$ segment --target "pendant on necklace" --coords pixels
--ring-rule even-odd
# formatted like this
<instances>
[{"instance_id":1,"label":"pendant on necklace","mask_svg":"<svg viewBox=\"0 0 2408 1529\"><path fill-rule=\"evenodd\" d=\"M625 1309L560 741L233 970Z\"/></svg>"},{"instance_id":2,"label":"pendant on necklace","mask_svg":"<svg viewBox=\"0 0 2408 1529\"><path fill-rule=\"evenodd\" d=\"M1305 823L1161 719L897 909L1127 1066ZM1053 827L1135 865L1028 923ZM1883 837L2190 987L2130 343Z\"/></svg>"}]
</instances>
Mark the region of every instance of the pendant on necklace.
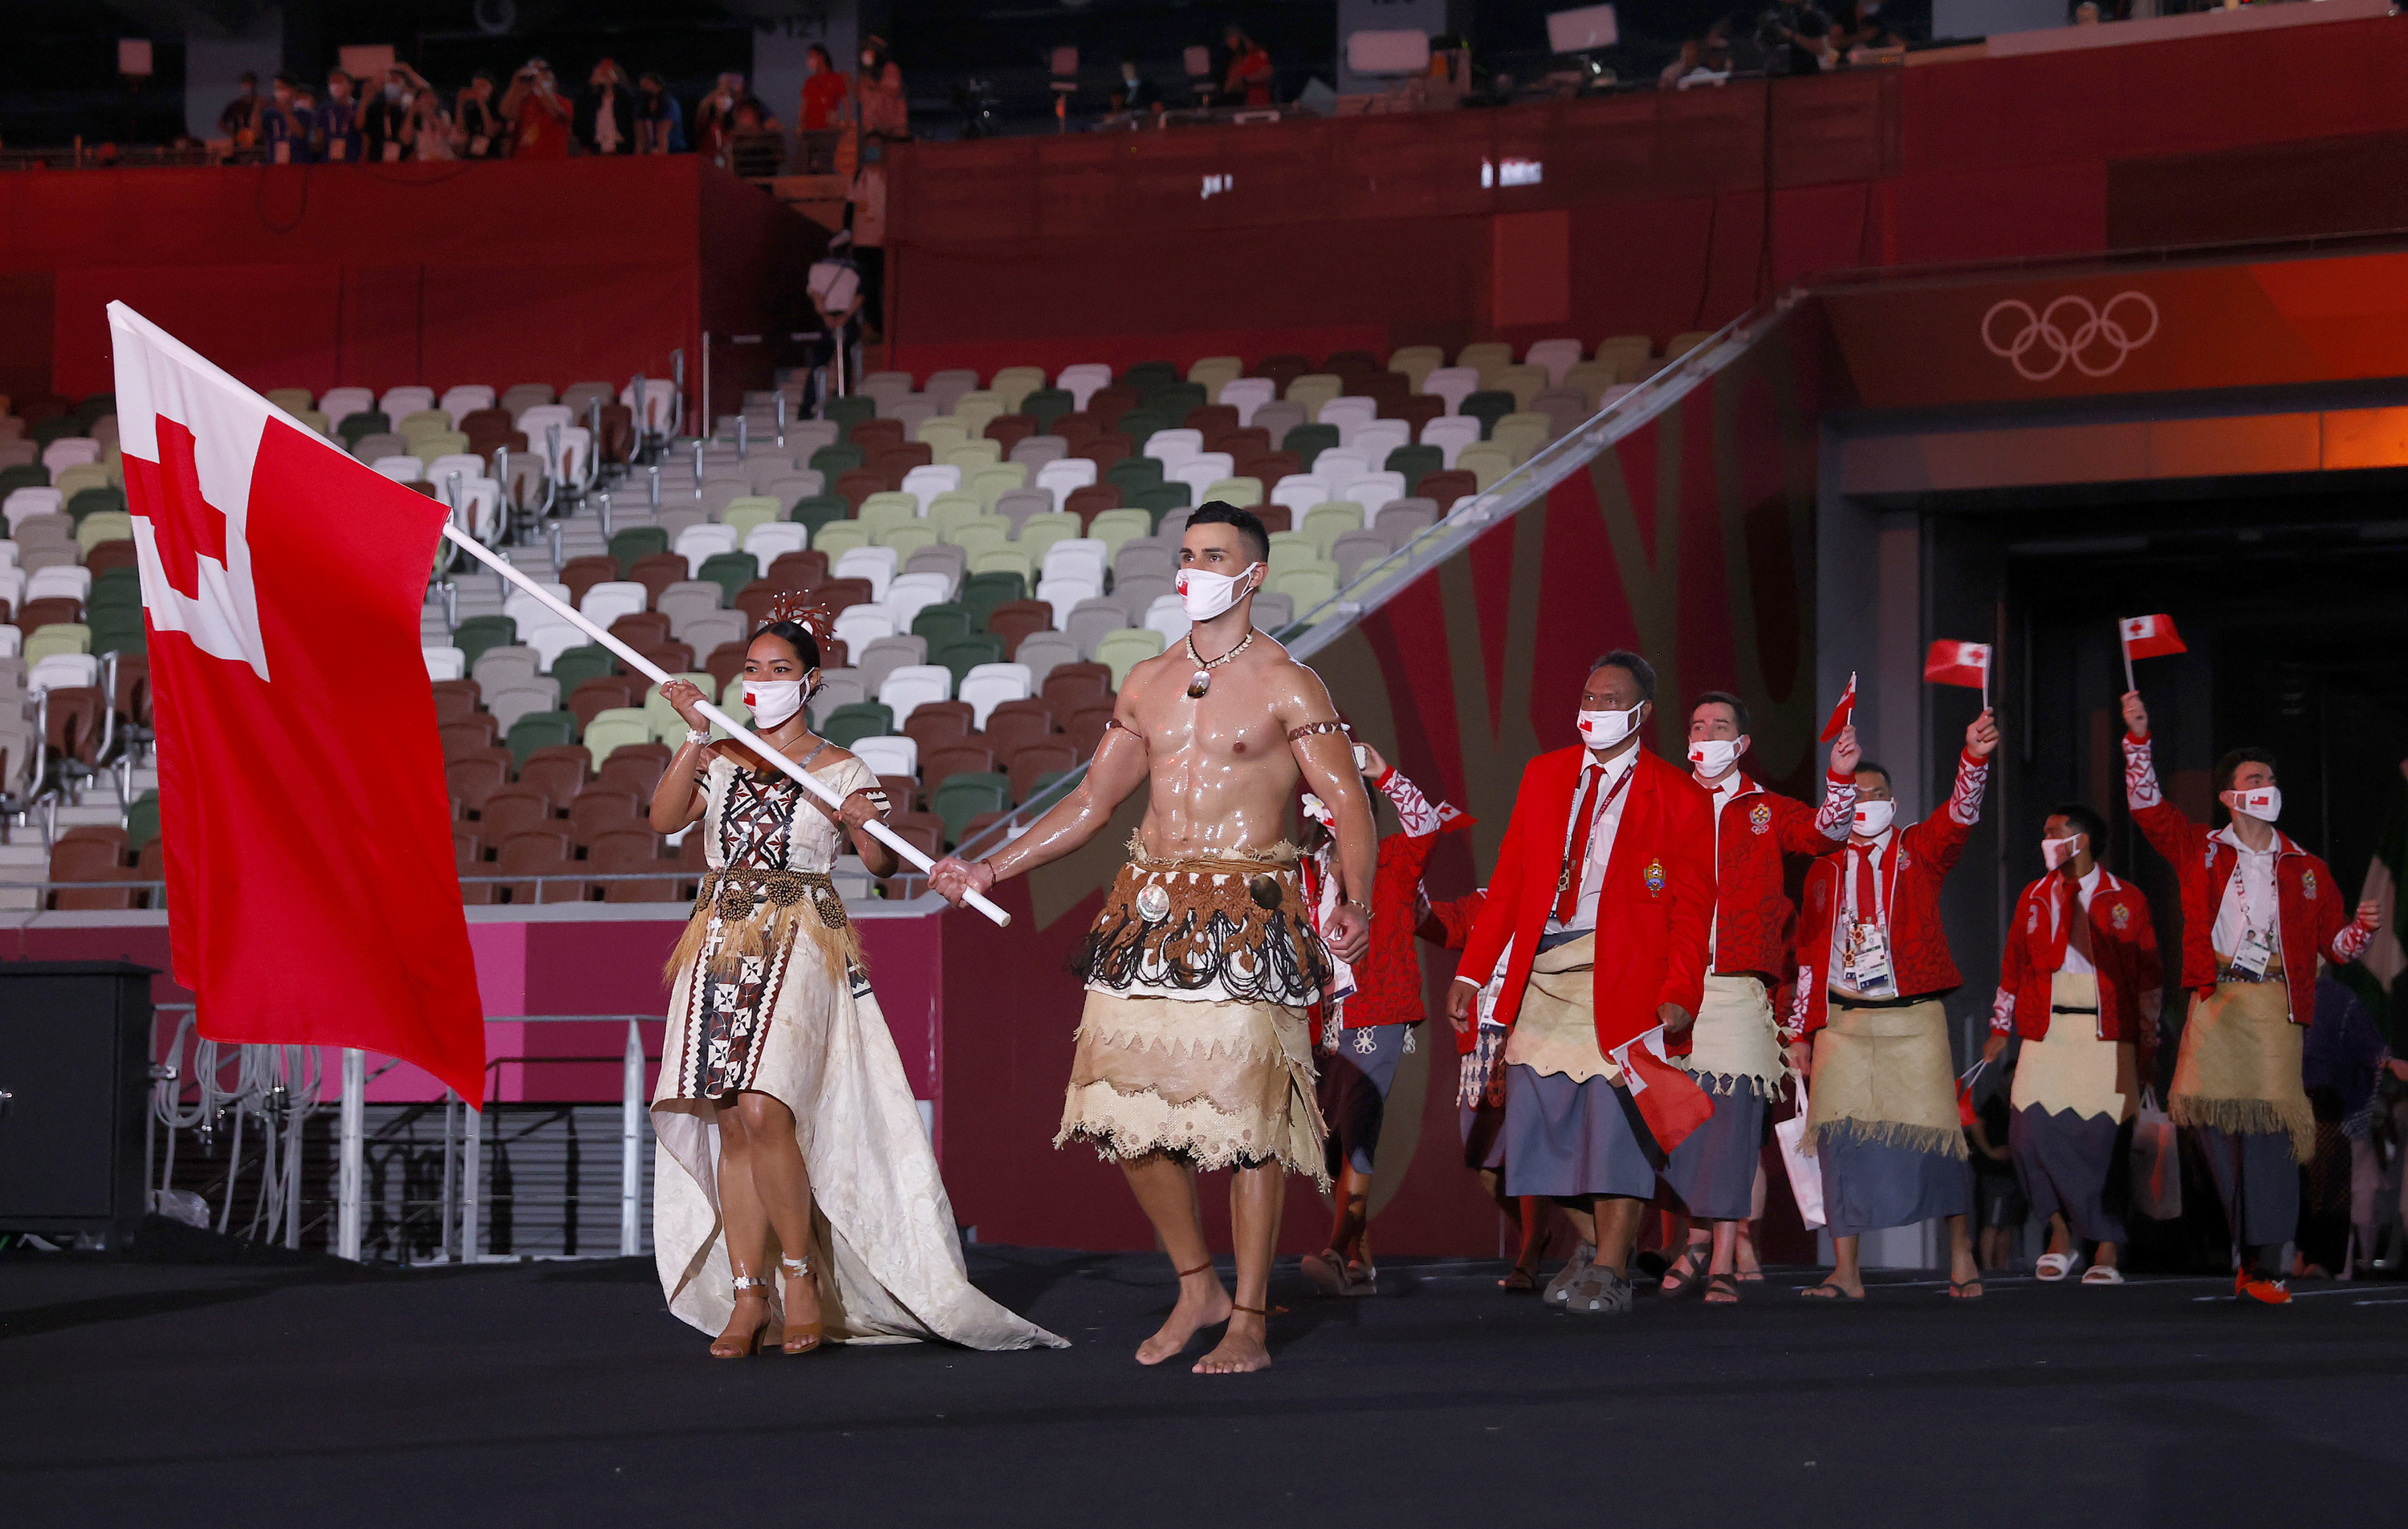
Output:
<instances>
[{"instance_id":1,"label":"pendant on necklace","mask_svg":"<svg viewBox=\"0 0 2408 1529\"><path fill-rule=\"evenodd\" d=\"M1208 693L1211 682L1211 676L1207 670L1199 668L1194 673L1184 693L1190 698L1201 698Z\"/></svg>"}]
</instances>

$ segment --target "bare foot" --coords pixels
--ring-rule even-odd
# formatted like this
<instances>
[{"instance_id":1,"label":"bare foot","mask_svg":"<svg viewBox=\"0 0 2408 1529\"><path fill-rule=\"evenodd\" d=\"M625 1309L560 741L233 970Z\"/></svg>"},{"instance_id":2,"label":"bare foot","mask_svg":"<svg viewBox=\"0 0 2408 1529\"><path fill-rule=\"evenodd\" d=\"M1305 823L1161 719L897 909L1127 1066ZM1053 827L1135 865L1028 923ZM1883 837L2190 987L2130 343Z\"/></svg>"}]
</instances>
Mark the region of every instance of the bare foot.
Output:
<instances>
[{"instance_id":1,"label":"bare foot","mask_svg":"<svg viewBox=\"0 0 2408 1529\"><path fill-rule=\"evenodd\" d=\"M1192 1367L1195 1374L1224 1374L1249 1373L1268 1368L1271 1363L1266 1345L1267 1318L1253 1312L1233 1312L1222 1341Z\"/></svg>"},{"instance_id":2,"label":"bare foot","mask_svg":"<svg viewBox=\"0 0 2408 1529\"><path fill-rule=\"evenodd\" d=\"M1179 1296L1169 1316L1161 1328L1136 1350L1139 1363L1149 1365L1157 1365L1182 1352L1198 1329L1230 1320L1233 1305L1215 1270L1209 1267L1182 1279Z\"/></svg>"}]
</instances>

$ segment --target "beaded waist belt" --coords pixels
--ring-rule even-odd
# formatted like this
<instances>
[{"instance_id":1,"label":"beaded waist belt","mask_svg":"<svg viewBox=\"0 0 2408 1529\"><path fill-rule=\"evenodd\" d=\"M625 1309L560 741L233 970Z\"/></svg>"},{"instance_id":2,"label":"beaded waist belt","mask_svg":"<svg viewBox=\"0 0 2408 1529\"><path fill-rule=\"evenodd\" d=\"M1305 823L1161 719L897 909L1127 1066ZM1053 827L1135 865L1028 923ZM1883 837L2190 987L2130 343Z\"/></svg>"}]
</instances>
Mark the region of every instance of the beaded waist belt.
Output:
<instances>
[{"instance_id":1,"label":"beaded waist belt","mask_svg":"<svg viewBox=\"0 0 2408 1529\"><path fill-rule=\"evenodd\" d=\"M723 920L751 919L764 901L779 908L789 908L809 897L823 924L831 929L843 928L848 922L841 897L831 877L824 873L738 866L710 872L702 880L696 901L697 909L710 906Z\"/></svg>"}]
</instances>

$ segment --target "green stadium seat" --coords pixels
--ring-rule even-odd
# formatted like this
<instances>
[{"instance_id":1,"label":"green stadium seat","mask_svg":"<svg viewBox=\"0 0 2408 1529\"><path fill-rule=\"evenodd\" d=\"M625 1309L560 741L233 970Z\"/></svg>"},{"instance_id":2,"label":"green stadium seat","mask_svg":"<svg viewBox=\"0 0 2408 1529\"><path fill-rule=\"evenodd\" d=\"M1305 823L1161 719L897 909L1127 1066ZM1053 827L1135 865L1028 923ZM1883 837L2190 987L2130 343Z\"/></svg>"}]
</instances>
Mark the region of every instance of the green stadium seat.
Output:
<instances>
[{"instance_id":1,"label":"green stadium seat","mask_svg":"<svg viewBox=\"0 0 2408 1529\"><path fill-rule=\"evenodd\" d=\"M666 552L668 548L667 531L658 526L638 526L620 531L609 537L609 553L618 563L621 578L624 579L637 561L644 557Z\"/></svg>"},{"instance_id":2,"label":"green stadium seat","mask_svg":"<svg viewBox=\"0 0 2408 1529\"><path fill-rule=\"evenodd\" d=\"M359 441L370 435L390 433L392 427L390 418L380 410L354 411L337 423L336 433L347 450L355 449Z\"/></svg>"},{"instance_id":3,"label":"green stadium seat","mask_svg":"<svg viewBox=\"0 0 2408 1529\"><path fill-rule=\"evenodd\" d=\"M128 807L126 815L126 829L129 845L136 850L161 836L161 815L159 793L155 790L144 791Z\"/></svg>"},{"instance_id":4,"label":"green stadium seat","mask_svg":"<svg viewBox=\"0 0 2408 1529\"><path fill-rule=\"evenodd\" d=\"M832 483L844 473L859 468L863 464L864 454L859 447L843 441L816 449L807 465L823 474L824 481Z\"/></svg>"},{"instance_id":5,"label":"green stadium seat","mask_svg":"<svg viewBox=\"0 0 2408 1529\"><path fill-rule=\"evenodd\" d=\"M517 641L516 622L512 618L500 615L478 615L462 620L452 635L452 645L460 649L470 665L489 648L514 645Z\"/></svg>"},{"instance_id":6,"label":"green stadium seat","mask_svg":"<svg viewBox=\"0 0 2408 1529\"><path fill-rule=\"evenodd\" d=\"M1193 490L1186 482L1170 482L1138 491L1135 494L1124 494L1126 507L1144 509L1151 518L1154 531L1158 532L1165 517L1175 510L1193 507Z\"/></svg>"},{"instance_id":7,"label":"green stadium seat","mask_svg":"<svg viewBox=\"0 0 2408 1529\"><path fill-rule=\"evenodd\" d=\"M948 642L969 636L973 630L973 620L968 610L959 604L946 602L924 606L914 615L911 634L923 637L932 651Z\"/></svg>"},{"instance_id":8,"label":"green stadium seat","mask_svg":"<svg viewBox=\"0 0 2408 1529\"><path fill-rule=\"evenodd\" d=\"M1422 477L1430 472L1444 470L1444 451L1437 445L1408 444L1392 450L1383 464L1384 470L1399 473L1404 478L1406 496L1413 494Z\"/></svg>"},{"instance_id":9,"label":"green stadium seat","mask_svg":"<svg viewBox=\"0 0 2408 1529\"><path fill-rule=\"evenodd\" d=\"M953 775L937 786L931 795L931 809L944 822L947 845L959 845L968 821L983 813L1006 810L1011 807L1008 776L998 772L965 772Z\"/></svg>"},{"instance_id":10,"label":"green stadium seat","mask_svg":"<svg viewBox=\"0 0 2408 1529\"><path fill-rule=\"evenodd\" d=\"M848 436L853 425L877 417L877 401L866 394L827 399L822 410L823 418L838 424L842 432Z\"/></svg>"},{"instance_id":11,"label":"green stadium seat","mask_svg":"<svg viewBox=\"0 0 2408 1529\"><path fill-rule=\"evenodd\" d=\"M822 736L838 747L848 749L861 738L890 736L895 732L895 721L890 707L877 702L854 702L838 707L819 728Z\"/></svg>"},{"instance_id":12,"label":"green stadium seat","mask_svg":"<svg viewBox=\"0 0 2408 1529\"><path fill-rule=\"evenodd\" d=\"M548 711L525 714L509 729L507 743L515 762L522 766L537 749L569 744L577 742L578 722L575 714L566 711Z\"/></svg>"},{"instance_id":13,"label":"green stadium seat","mask_svg":"<svg viewBox=\"0 0 2408 1529\"><path fill-rule=\"evenodd\" d=\"M971 669L982 664L1004 662L1004 645L1001 637L982 633L950 640L939 650L931 651L930 662L942 664L953 672L956 690Z\"/></svg>"},{"instance_id":14,"label":"green stadium seat","mask_svg":"<svg viewBox=\"0 0 2408 1529\"><path fill-rule=\"evenodd\" d=\"M1297 454L1304 472L1311 472L1320 450L1337 448L1340 442L1340 431L1335 424L1305 423L1291 428L1282 441L1282 450Z\"/></svg>"},{"instance_id":15,"label":"green stadium seat","mask_svg":"<svg viewBox=\"0 0 2408 1529\"><path fill-rule=\"evenodd\" d=\"M1126 458L1114 464L1104 473L1103 480L1119 488L1125 505L1136 493L1160 485L1163 481L1163 464L1154 457L1139 455ZM1125 420L1122 428L1127 429Z\"/></svg>"},{"instance_id":16,"label":"green stadium seat","mask_svg":"<svg viewBox=\"0 0 2408 1529\"><path fill-rule=\"evenodd\" d=\"M1068 391L1056 388L1041 388L1026 395L1019 411L1035 421L1039 434L1050 434L1054 421L1076 408L1076 400Z\"/></svg>"},{"instance_id":17,"label":"green stadium seat","mask_svg":"<svg viewBox=\"0 0 2408 1529\"><path fill-rule=\"evenodd\" d=\"M743 588L759 577L759 564L752 554L738 551L714 554L705 559L696 574L699 579L719 583L724 591L724 604L730 607Z\"/></svg>"},{"instance_id":18,"label":"green stadium seat","mask_svg":"<svg viewBox=\"0 0 2408 1529\"><path fill-rule=\"evenodd\" d=\"M1516 410L1518 405L1514 393L1502 390L1484 390L1470 393L1462 400L1457 410L1458 414L1478 418L1481 422L1484 439L1492 436L1498 420Z\"/></svg>"},{"instance_id":19,"label":"green stadium seat","mask_svg":"<svg viewBox=\"0 0 2408 1529\"><path fill-rule=\"evenodd\" d=\"M600 644L587 644L564 650L554 662L550 672L558 684L562 694L567 695L587 679L610 677L618 672L619 664L615 654Z\"/></svg>"},{"instance_id":20,"label":"green stadium seat","mask_svg":"<svg viewBox=\"0 0 2408 1529\"><path fill-rule=\"evenodd\" d=\"M1027 580L1020 573L1010 571L989 571L970 574L964 582L959 604L969 612L975 626L982 631L987 615L1003 604L1027 597Z\"/></svg>"}]
</instances>

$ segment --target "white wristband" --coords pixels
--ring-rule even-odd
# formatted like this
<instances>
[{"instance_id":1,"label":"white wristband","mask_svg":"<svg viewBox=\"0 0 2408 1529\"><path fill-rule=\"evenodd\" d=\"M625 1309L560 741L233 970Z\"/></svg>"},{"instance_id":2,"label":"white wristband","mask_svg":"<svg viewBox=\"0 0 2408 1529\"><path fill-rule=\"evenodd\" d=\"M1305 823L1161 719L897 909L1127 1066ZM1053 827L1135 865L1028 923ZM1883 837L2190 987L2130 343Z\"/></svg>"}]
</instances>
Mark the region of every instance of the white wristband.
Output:
<instances>
[{"instance_id":1,"label":"white wristband","mask_svg":"<svg viewBox=\"0 0 2408 1529\"><path fill-rule=\"evenodd\" d=\"M685 740L688 745L700 745L710 742L710 734L708 730L691 729L685 735Z\"/></svg>"}]
</instances>

